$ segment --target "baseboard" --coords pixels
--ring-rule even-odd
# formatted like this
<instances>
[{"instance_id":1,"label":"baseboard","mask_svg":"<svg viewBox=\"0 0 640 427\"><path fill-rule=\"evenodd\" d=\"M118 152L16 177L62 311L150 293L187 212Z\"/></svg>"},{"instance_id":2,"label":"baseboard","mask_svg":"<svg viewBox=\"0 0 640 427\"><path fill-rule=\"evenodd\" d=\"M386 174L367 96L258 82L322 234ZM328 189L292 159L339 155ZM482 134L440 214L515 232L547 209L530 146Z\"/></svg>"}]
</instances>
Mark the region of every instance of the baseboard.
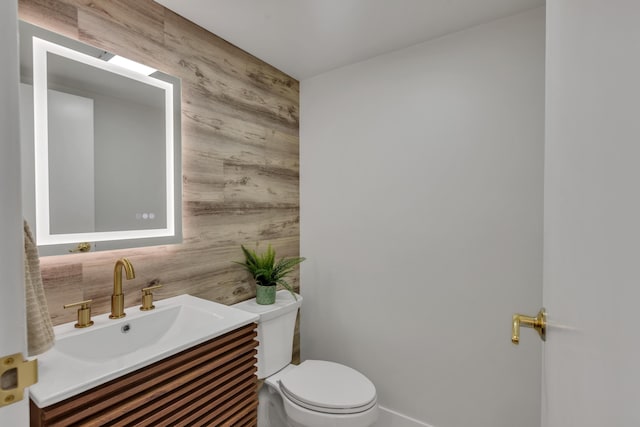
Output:
<instances>
[{"instance_id":1,"label":"baseboard","mask_svg":"<svg viewBox=\"0 0 640 427\"><path fill-rule=\"evenodd\" d=\"M387 408L380 406L379 409L379 418L374 427L435 427L430 425L407 416Z\"/></svg>"}]
</instances>

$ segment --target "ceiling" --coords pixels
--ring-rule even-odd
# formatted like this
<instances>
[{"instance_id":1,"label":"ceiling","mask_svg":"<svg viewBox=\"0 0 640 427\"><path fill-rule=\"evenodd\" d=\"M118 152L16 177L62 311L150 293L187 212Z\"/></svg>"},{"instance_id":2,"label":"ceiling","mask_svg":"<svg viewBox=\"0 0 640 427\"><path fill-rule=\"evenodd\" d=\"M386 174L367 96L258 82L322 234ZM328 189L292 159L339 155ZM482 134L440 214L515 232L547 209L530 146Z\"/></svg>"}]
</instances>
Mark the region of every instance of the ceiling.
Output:
<instances>
[{"instance_id":1,"label":"ceiling","mask_svg":"<svg viewBox=\"0 0 640 427\"><path fill-rule=\"evenodd\" d=\"M299 80L303 80L330 70L492 20L544 5L544 0L155 0L159 3Z\"/></svg>"}]
</instances>

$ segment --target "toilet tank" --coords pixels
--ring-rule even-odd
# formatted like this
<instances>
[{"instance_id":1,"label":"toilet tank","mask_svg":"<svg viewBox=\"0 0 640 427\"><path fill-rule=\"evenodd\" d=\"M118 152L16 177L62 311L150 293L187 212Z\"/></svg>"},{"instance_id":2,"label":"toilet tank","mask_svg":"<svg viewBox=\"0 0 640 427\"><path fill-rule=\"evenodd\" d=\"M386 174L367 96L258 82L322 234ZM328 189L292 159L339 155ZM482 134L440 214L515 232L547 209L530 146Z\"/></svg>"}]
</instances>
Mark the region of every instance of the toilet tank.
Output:
<instances>
[{"instance_id":1,"label":"toilet tank","mask_svg":"<svg viewBox=\"0 0 640 427\"><path fill-rule=\"evenodd\" d=\"M296 294L296 300L288 290L281 290L276 293L276 302L271 305L257 305L255 298L234 305L232 307L259 315L258 326L258 339L259 343L257 360L258 378L262 379L268 377L282 369L291 362L296 317L303 298Z\"/></svg>"}]
</instances>

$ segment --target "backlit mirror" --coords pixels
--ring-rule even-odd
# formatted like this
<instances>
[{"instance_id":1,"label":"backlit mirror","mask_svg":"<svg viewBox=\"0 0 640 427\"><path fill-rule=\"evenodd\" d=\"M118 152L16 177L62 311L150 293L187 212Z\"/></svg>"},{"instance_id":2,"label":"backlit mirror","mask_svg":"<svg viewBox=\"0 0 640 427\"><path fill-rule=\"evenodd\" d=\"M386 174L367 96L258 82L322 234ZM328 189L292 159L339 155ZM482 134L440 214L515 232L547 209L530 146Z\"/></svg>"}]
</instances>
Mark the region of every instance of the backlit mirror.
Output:
<instances>
[{"instance_id":1,"label":"backlit mirror","mask_svg":"<svg viewBox=\"0 0 640 427\"><path fill-rule=\"evenodd\" d=\"M80 243L89 242L91 251L176 243L181 242L180 80L150 68L24 22L20 22L21 68L21 115L23 211L34 232L41 255L64 254L81 247Z\"/></svg>"}]
</instances>

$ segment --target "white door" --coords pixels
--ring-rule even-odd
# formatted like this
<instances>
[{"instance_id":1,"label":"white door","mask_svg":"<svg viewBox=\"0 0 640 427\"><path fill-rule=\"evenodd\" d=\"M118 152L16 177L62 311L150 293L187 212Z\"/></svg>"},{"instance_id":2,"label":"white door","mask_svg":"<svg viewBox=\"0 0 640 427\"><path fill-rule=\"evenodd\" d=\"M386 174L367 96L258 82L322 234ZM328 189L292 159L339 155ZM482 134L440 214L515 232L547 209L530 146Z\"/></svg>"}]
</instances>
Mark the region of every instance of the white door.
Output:
<instances>
[{"instance_id":1,"label":"white door","mask_svg":"<svg viewBox=\"0 0 640 427\"><path fill-rule=\"evenodd\" d=\"M549 0L547 4L546 123L545 152L544 282L543 299L548 312L550 325L544 350L542 425L546 427L640 427L640 340L635 321L640 302L640 0Z\"/></svg>"},{"instance_id":2,"label":"white door","mask_svg":"<svg viewBox=\"0 0 640 427\"><path fill-rule=\"evenodd\" d=\"M20 197L20 163L18 113L18 80L17 21L17 1L0 1L0 42L2 46L2 60L0 60L0 295L0 339L0 357L17 353L26 353L24 302L25 298L23 283L23 239ZM15 427L28 425L28 398L7 406L0 406L0 426Z\"/></svg>"}]
</instances>

